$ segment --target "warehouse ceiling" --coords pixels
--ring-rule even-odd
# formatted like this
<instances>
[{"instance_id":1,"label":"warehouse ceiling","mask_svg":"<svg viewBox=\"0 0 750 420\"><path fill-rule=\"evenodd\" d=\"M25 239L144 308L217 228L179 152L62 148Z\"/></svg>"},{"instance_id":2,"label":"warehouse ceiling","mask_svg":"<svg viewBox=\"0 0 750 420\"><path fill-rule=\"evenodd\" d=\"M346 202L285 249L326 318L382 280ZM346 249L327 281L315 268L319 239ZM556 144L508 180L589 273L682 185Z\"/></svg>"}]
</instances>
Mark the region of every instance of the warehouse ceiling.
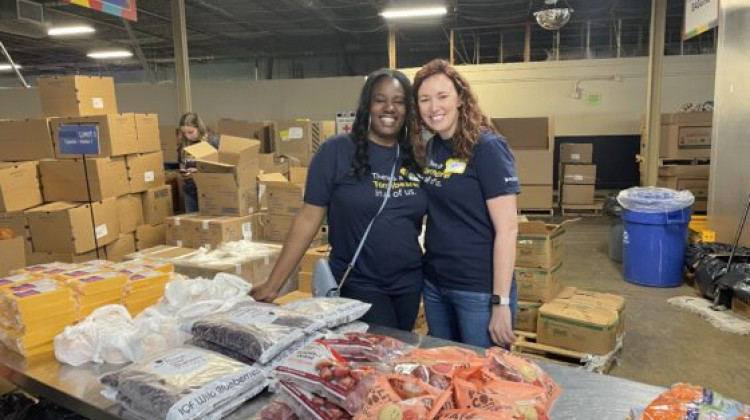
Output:
<instances>
[{"instance_id":1,"label":"warehouse ceiling","mask_svg":"<svg viewBox=\"0 0 750 420\"><path fill-rule=\"evenodd\" d=\"M559 54L554 54L556 42L552 32L542 29L534 22L533 13L544 6L544 0L217 0L185 0L189 54L192 62L207 63L233 62L266 63L281 59L323 58L337 61L333 76L361 74L387 64L388 25L378 13L389 5L408 6L430 3L447 5L449 14L441 19L421 23L399 24L397 31L398 67L418 66L433 57L449 55L449 32L454 29L457 63L523 62L525 22L531 21L532 61L585 58L646 55L648 48L648 31L651 0L566 0L574 10L571 21L560 31ZM84 23L94 26L97 33L63 38L49 38L43 28L15 22L5 14L0 19L0 38L26 75L33 76L54 73L112 72L141 69L143 64L136 58L103 62L85 57L93 49L124 48L134 51L136 42L142 50L148 67L153 70L172 67L173 47L170 0L138 0L138 21L130 23L132 38L122 19L61 1L35 1L43 5L45 27ZM667 53L686 52L684 44L675 52L682 24L683 0L669 0L668 5ZM704 39L706 46L689 44L688 53L701 53L714 44ZM17 0L1 0L9 4Z\"/></svg>"}]
</instances>

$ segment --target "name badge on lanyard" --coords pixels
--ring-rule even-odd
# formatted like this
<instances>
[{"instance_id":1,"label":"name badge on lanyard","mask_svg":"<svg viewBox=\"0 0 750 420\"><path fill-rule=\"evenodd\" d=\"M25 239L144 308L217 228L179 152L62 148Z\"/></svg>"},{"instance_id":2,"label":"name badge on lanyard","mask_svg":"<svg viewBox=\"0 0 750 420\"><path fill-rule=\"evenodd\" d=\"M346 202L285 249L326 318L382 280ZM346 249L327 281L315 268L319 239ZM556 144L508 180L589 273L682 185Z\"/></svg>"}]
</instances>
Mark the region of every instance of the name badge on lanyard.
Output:
<instances>
[{"instance_id":1,"label":"name badge on lanyard","mask_svg":"<svg viewBox=\"0 0 750 420\"><path fill-rule=\"evenodd\" d=\"M467 164L466 161L457 159L448 159L445 164L445 173L462 174L465 172Z\"/></svg>"}]
</instances>

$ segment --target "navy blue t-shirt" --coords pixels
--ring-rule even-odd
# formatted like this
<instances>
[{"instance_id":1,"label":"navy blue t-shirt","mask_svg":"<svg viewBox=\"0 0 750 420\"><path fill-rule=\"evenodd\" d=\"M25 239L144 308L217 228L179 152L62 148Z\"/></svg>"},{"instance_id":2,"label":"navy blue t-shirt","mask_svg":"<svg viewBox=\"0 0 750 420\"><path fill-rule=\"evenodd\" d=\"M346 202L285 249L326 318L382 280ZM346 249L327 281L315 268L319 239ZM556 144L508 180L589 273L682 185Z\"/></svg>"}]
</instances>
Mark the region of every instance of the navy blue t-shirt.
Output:
<instances>
[{"instance_id":1,"label":"navy blue t-shirt","mask_svg":"<svg viewBox=\"0 0 750 420\"><path fill-rule=\"evenodd\" d=\"M329 240L332 247L330 266L337 280L341 278L357 247L368 224L381 206L396 155L396 147L388 148L369 141L368 150L371 172L360 180L350 175L356 145L348 135L331 138L322 144L309 166L304 202L328 208ZM383 211L375 221L353 270L347 280L347 286L366 291L377 291L394 294L421 291L423 279L423 255L418 240L424 216L427 210L427 195L421 188L419 174L411 173L399 164L390 197Z\"/></svg>"},{"instance_id":2,"label":"navy blue t-shirt","mask_svg":"<svg viewBox=\"0 0 750 420\"><path fill-rule=\"evenodd\" d=\"M483 134L474 148L469 161L453 157L453 149L451 143L435 135L428 144L427 166L424 171L424 188L428 194L429 200L426 236L425 274L427 279L439 286L460 290L484 293L493 293L493 250L495 230L485 201L501 195L516 194L520 192L513 155L504 139L496 134L489 132Z\"/></svg>"}]
</instances>

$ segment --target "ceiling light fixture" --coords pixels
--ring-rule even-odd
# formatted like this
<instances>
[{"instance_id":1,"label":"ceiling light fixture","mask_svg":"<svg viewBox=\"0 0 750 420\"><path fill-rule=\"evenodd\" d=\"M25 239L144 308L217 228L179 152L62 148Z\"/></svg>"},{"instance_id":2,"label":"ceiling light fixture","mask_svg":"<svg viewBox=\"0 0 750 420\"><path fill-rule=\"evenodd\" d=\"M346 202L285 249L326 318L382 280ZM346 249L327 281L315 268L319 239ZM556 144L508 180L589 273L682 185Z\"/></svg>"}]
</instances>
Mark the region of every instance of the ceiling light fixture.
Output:
<instances>
[{"instance_id":1,"label":"ceiling light fixture","mask_svg":"<svg viewBox=\"0 0 750 420\"><path fill-rule=\"evenodd\" d=\"M425 8L395 8L383 10L380 14L384 19L397 19L414 18L445 16L448 13L446 7L429 7Z\"/></svg>"},{"instance_id":2,"label":"ceiling light fixture","mask_svg":"<svg viewBox=\"0 0 750 420\"><path fill-rule=\"evenodd\" d=\"M13 68L14 67L9 64L2 63L4 64L0 64L0 71L9 71L13 69ZM19 65L17 63L15 67L18 69L23 68Z\"/></svg>"},{"instance_id":3,"label":"ceiling light fixture","mask_svg":"<svg viewBox=\"0 0 750 420\"><path fill-rule=\"evenodd\" d=\"M556 7L557 1L559 0L544 0L544 4L543 9L536 12L534 14L538 24L543 28L549 30L558 30L568 23L574 10L566 3L568 2L564 0L567 7Z\"/></svg>"},{"instance_id":4,"label":"ceiling light fixture","mask_svg":"<svg viewBox=\"0 0 750 420\"><path fill-rule=\"evenodd\" d=\"M82 34L90 33L94 33L96 31L93 27L86 25L76 25L78 26L73 26L53 27L48 29L47 34L50 36L62 36Z\"/></svg>"},{"instance_id":5,"label":"ceiling light fixture","mask_svg":"<svg viewBox=\"0 0 750 420\"><path fill-rule=\"evenodd\" d=\"M132 52L125 50L112 50L108 51L101 51L89 52L86 57L97 59L105 59L124 58L128 58L133 56Z\"/></svg>"}]
</instances>

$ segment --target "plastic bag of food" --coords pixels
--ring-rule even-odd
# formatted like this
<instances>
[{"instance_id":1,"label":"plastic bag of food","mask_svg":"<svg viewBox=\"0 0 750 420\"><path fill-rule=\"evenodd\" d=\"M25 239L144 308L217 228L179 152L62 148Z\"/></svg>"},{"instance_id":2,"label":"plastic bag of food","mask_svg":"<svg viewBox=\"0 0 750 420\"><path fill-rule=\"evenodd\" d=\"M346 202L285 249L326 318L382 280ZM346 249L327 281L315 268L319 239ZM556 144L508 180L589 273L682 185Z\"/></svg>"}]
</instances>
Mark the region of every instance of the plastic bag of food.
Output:
<instances>
[{"instance_id":1,"label":"plastic bag of food","mask_svg":"<svg viewBox=\"0 0 750 420\"><path fill-rule=\"evenodd\" d=\"M281 307L308 315L325 322L328 328L333 328L340 325L354 321L360 318L370 309L371 305L357 300L339 297L316 297L310 298L302 299L285 304Z\"/></svg>"},{"instance_id":2,"label":"plastic bag of food","mask_svg":"<svg viewBox=\"0 0 750 420\"><path fill-rule=\"evenodd\" d=\"M261 410L259 414L259 420L299 420L299 417L294 412L288 404L284 402L279 397L279 399L272 401Z\"/></svg>"},{"instance_id":3,"label":"plastic bag of food","mask_svg":"<svg viewBox=\"0 0 750 420\"><path fill-rule=\"evenodd\" d=\"M677 383L668 390L662 393L641 412L633 417L634 420L750 420L750 406L746 406L736 401L727 398L704 387L683 383Z\"/></svg>"},{"instance_id":4,"label":"plastic bag of food","mask_svg":"<svg viewBox=\"0 0 750 420\"><path fill-rule=\"evenodd\" d=\"M499 347L493 347L486 351L487 362L485 366L488 370L501 379L510 381L527 383L541 387L545 390L545 408L549 413L554 403L561 393L561 388L552 378L535 363L524 357L512 353Z\"/></svg>"},{"instance_id":5,"label":"plastic bag of food","mask_svg":"<svg viewBox=\"0 0 750 420\"><path fill-rule=\"evenodd\" d=\"M519 420L539 420L548 419L547 412L545 408L545 390L540 387L524 383L498 380L479 383L455 377L453 381L454 397L458 409L475 409L491 411L513 416Z\"/></svg>"},{"instance_id":6,"label":"plastic bag of food","mask_svg":"<svg viewBox=\"0 0 750 420\"><path fill-rule=\"evenodd\" d=\"M281 381L279 385L279 398L295 413L298 418L308 420L344 420L352 418L345 410L328 400L303 389L290 382Z\"/></svg>"},{"instance_id":7,"label":"plastic bag of food","mask_svg":"<svg viewBox=\"0 0 750 420\"><path fill-rule=\"evenodd\" d=\"M197 347L218 353L238 361L252 366L255 362L251 359L243 355L236 351L227 348L215 343L195 337L188 339L185 343L186 346L192 346Z\"/></svg>"},{"instance_id":8,"label":"plastic bag of food","mask_svg":"<svg viewBox=\"0 0 750 420\"><path fill-rule=\"evenodd\" d=\"M383 335L362 333L347 333L342 335L333 334L325 335L327 336L319 341L325 344L334 350L346 360L349 362L385 362L385 359L398 356L412 347L400 341Z\"/></svg>"},{"instance_id":9,"label":"plastic bag of food","mask_svg":"<svg viewBox=\"0 0 750 420\"><path fill-rule=\"evenodd\" d=\"M494 412L485 410L469 409L456 409L452 410L447 410L441 413L435 420L515 420L517 418L507 412Z\"/></svg>"},{"instance_id":10,"label":"plastic bag of food","mask_svg":"<svg viewBox=\"0 0 750 420\"><path fill-rule=\"evenodd\" d=\"M117 391L118 396L132 402L137 402L137 406L128 407L143 417L156 419L183 420L203 418L208 414L233 401L250 399L262 390L267 382L262 370L247 365L213 352L193 347L178 347L134 363L118 371L105 374L99 379L103 385Z\"/></svg>"},{"instance_id":11,"label":"plastic bag of food","mask_svg":"<svg viewBox=\"0 0 750 420\"><path fill-rule=\"evenodd\" d=\"M416 377L436 388L441 390L450 389L453 376L459 371L480 367L485 361L475 352L464 348L451 346L426 349L412 349L402 356L395 358L391 363L393 370L398 373Z\"/></svg>"},{"instance_id":12,"label":"plastic bag of food","mask_svg":"<svg viewBox=\"0 0 750 420\"><path fill-rule=\"evenodd\" d=\"M369 329L369 324L359 321L355 321L349 323L343 324L330 330L333 334L344 334L352 332L362 333L366 333Z\"/></svg>"},{"instance_id":13,"label":"plastic bag of food","mask_svg":"<svg viewBox=\"0 0 750 420\"><path fill-rule=\"evenodd\" d=\"M263 364L267 363L288 347L294 342L303 338L305 334L302 329L283 325L275 324L279 317L277 313L266 308L253 305L239 305L229 311L203 318L193 323L191 331L195 337L217 344Z\"/></svg>"},{"instance_id":14,"label":"plastic bag of food","mask_svg":"<svg viewBox=\"0 0 750 420\"><path fill-rule=\"evenodd\" d=\"M404 375L382 375L374 374L366 377L353 393L348 398L345 408L351 412L357 412L356 419L382 418L379 415L403 416L405 415L415 419L430 419L447 404L452 409L450 398L451 394L450 390L442 391L435 388L416 378Z\"/></svg>"},{"instance_id":15,"label":"plastic bag of food","mask_svg":"<svg viewBox=\"0 0 750 420\"><path fill-rule=\"evenodd\" d=\"M276 379L292 383L299 388L319 395L340 406L344 405L348 395L352 392L363 377L371 369L351 366L336 352L325 345L318 342L314 342L301 349L280 363L275 368L273 374Z\"/></svg>"}]
</instances>

